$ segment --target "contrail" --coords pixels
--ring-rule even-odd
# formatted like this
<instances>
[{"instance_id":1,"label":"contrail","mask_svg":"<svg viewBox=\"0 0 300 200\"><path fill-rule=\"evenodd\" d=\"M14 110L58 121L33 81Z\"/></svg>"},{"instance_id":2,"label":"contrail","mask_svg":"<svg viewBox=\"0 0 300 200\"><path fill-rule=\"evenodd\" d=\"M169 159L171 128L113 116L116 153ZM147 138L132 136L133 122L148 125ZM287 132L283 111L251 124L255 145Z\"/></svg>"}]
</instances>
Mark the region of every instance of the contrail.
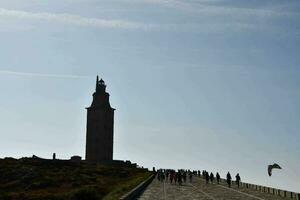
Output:
<instances>
[{"instance_id":1,"label":"contrail","mask_svg":"<svg viewBox=\"0 0 300 200\"><path fill-rule=\"evenodd\" d=\"M0 70L0 74L14 75L21 76L39 77L43 77L56 78L69 78L73 79L82 78L88 78L92 76L89 76L78 75L68 74L48 74L38 73L24 72L14 71L4 70Z\"/></svg>"},{"instance_id":2,"label":"contrail","mask_svg":"<svg viewBox=\"0 0 300 200\"><path fill-rule=\"evenodd\" d=\"M7 17L17 18L21 19L38 20L43 20L57 22L66 23L81 26L86 26L100 28L109 28L132 29L148 29L153 27L157 27L155 25L147 24L124 20L115 20L107 19L93 18L85 17L78 15L71 14L65 13L58 13L36 12L30 12L19 10L13 10L2 8L0 6L0 16Z\"/></svg>"}]
</instances>

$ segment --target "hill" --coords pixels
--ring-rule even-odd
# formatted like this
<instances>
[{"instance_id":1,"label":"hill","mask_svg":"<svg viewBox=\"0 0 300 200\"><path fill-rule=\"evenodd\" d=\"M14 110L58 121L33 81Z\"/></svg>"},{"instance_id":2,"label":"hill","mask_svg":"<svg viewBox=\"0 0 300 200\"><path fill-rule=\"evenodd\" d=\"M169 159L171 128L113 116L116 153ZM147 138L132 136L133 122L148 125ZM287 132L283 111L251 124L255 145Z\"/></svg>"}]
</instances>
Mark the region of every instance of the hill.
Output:
<instances>
[{"instance_id":1,"label":"hill","mask_svg":"<svg viewBox=\"0 0 300 200\"><path fill-rule=\"evenodd\" d=\"M67 199L74 200L81 199L79 200L106 199L104 200L116 199L133 188L148 177L151 173L144 169L140 169L131 167L95 164L91 164L83 162L73 162L65 160L49 160L26 158L18 159L6 158L4 159L0 159L0 199L8 200L9 199L18 199L22 200L31 199L45 199L54 200Z\"/></svg>"}]
</instances>

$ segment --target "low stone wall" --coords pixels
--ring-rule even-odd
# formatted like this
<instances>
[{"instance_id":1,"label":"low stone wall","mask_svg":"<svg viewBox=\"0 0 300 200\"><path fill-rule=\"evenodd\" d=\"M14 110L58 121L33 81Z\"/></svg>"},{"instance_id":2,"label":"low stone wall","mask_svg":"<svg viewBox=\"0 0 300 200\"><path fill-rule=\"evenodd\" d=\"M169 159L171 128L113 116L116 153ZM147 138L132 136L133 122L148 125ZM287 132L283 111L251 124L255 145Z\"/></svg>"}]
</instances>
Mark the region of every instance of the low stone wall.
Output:
<instances>
[{"instance_id":1,"label":"low stone wall","mask_svg":"<svg viewBox=\"0 0 300 200\"><path fill-rule=\"evenodd\" d=\"M241 182L240 185L240 187L242 187L256 190L262 192L271 194L283 197L286 197L292 199L300 200L300 193L293 192L269 187L258 185L247 183ZM226 179L222 179L221 178L222 182L226 182ZM233 180L232 183L235 183Z\"/></svg>"},{"instance_id":2,"label":"low stone wall","mask_svg":"<svg viewBox=\"0 0 300 200\"><path fill-rule=\"evenodd\" d=\"M147 179L132 190L126 194L122 196L119 200L131 200L137 198L146 188L153 180L155 176L154 174L152 175Z\"/></svg>"}]
</instances>

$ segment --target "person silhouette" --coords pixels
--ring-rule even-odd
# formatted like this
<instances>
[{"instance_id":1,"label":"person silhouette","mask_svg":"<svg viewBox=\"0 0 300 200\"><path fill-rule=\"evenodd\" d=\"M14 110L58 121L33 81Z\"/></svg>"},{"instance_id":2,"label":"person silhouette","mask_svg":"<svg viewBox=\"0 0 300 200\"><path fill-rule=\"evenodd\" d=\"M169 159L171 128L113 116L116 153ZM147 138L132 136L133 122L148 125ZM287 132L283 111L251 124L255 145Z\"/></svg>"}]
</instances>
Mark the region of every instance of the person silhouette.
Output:
<instances>
[{"instance_id":1,"label":"person silhouette","mask_svg":"<svg viewBox=\"0 0 300 200\"><path fill-rule=\"evenodd\" d=\"M189 181L192 182L192 178L193 176L192 172L189 172Z\"/></svg>"},{"instance_id":2,"label":"person silhouette","mask_svg":"<svg viewBox=\"0 0 300 200\"><path fill-rule=\"evenodd\" d=\"M187 175L186 171L183 171L182 177L184 182L185 183L186 183Z\"/></svg>"},{"instance_id":3,"label":"person silhouette","mask_svg":"<svg viewBox=\"0 0 300 200\"><path fill-rule=\"evenodd\" d=\"M240 183L241 177L240 179L239 173L237 173L236 178L236 183L238 186L238 188Z\"/></svg>"},{"instance_id":4,"label":"person silhouette","mask_svg":"<svg viewBox=\"0 0 300 200\"><path fill-rule=\"evenodd\" d=\"M231 176L229 172L228 172L226 177L227 179L228 188L229 187L231 187Z\"/></svg>"},{"instance_id":5,"label":"person silhouette","mask_svg":"<svg viewBox=\"0 0 300 200\"><path fill-rule=\"evenodd\" d=\"M220 181L220 176L218 172L217 171L216 177L218 185Z\"/></svg>"},{"instance_id":6,"label":"person silhouette","mask_svg":"<svg viewBox=\"0 0 300 200\"><path fill-rule=\"evenodd\" d=\"M182 174L180 170L179 169L177 174L178 184L181 185L182 185Z\"/></svg>"},{"instance_id":7,"label":"person silhouette","mask_svg":"<svg viewBox=\"0 0 300 200\"><path fill-rule=\"evenodd\" d=\"M209 182L209 177L210 179L209 174L208 172L207 172L205 172L205 177L207 185Z\"/></svg>"},{"instance_id":8,"label":"person silhouette","mask_svg":"<svg viewBox=\"0 0 300 200\"><path fill-rule=\"evenodd\" d=\"M175 171L172 170L170 174L170 184L172 184L175 177Z\"/></svg>"},{"instance_id":9,"label":"person silhouette","mask_svg":"<svg viewBox=\"0 0 300 200\"><path fill-rule=\"evenodd\" d=\"M214 177L214 176L212 172L210 174L210 180L213 185Z\"/></svg>"}]
</instances>

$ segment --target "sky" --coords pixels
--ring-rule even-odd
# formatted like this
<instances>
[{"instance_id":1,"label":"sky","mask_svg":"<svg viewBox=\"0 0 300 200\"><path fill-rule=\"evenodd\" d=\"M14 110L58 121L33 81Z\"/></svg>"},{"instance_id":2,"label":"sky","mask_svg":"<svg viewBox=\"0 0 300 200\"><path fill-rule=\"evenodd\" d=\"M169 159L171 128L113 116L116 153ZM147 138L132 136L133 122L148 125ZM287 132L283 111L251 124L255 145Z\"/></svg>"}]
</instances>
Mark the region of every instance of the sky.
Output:
<instances>
[{"instance_id":1,"label":"sky","mask_svg":"<svg viewBox=\"0 0 300 200\"><path fill-rule=\"evenodd\" d=\"M300 122L300 56L300 1L262 0L238 1L227 0L25 0L1 0L0 5L0 138L0 157L29 157L35 155L45 158L51 158L54 151L59 159L68 159L73 155L85 156L86 107L91 105L97 73L106 82L112 107L116 108L114 129L114 159L129 160L147 168L182 168L218 172L224 177L229 170L233 176L240 172L242 181L300 192ZM267 165L277 162L283 169L274 171L272 177L267 176Z\"/></svg>"}]
</instances>

